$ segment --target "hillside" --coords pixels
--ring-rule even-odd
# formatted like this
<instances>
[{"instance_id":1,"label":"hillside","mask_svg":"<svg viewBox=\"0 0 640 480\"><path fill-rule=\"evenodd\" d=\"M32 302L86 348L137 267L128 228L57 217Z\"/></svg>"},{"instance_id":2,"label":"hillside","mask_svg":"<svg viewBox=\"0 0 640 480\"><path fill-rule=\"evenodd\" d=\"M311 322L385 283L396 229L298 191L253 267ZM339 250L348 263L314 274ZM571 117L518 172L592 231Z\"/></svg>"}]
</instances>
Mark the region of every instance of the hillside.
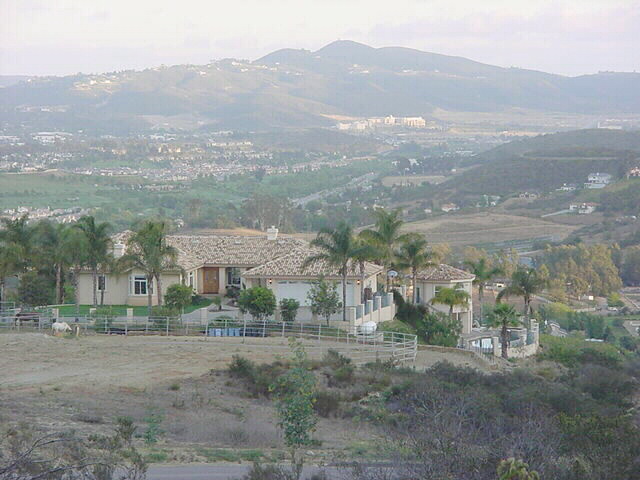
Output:
<instances>
[{"instance_id":1,"label":"hillside","mask_svg":"<svg viewBox=\"0 0 640 480\"><path fill-rule=\"evenodd\" d=\"M35 128L82 128L86 130L112 130L124 132L149 128L155 124L171 127L189 119L195 128L210 129L226 128L247 129L275 127L332 125L327 115L366 116L393 115L427 115L436 108L452 111L493 112L516 108L549 112L593 113L640 112L640 73L605 73L576 77L567 77L529 70L491 66L467 59L397 47L375 48L349 41L337 41L315 52L289 49L279 50L253 62L227 59L204 65L182 65L104 74L30 78L28 82L16 82L15 78L0 78L0 120L11 124L26 123Z\"/></svg>"},{"instance_id":2,"label":"hillside","mask_svg":"<svg viewBox=\"0 0 640 480\"><path fill-rule=\"evenodd\" d=\"M640 131L629 132L601 129L593 129L539 136L502 145L474 157L473 161L476 166L454 177L438 186L438 194L444 198L452 199L461 195L475 195L490 194L506 196L525 191L534 192L549 192L567 183L581 184L586 181L588 174L594 172L606 172L617 178L624 176L625 172L640 161Z\"/></svg>"}]
</instances>

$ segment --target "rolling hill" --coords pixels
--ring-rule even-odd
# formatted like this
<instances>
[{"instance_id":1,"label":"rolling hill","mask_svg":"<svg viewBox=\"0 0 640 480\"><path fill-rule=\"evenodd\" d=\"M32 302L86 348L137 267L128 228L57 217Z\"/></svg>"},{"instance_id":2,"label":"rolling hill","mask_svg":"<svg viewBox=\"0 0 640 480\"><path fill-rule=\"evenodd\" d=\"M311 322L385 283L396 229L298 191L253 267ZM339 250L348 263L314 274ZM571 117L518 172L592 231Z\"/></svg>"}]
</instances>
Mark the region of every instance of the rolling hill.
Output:
<instances>
[{"instance_id":1,"label":"rolling hill","mask_svg":"<svg viewBox=\"0 0 640 480\"><path fill-rule=\"evenodd\" d=\"M515 141L499 146L475 156L472 160L475 166L439 185L437 195L452 200L459 196L489 194L506 196L525 191L542 193L551 191L567 183L583 184L588 174L594 172L606 172L617 178L623 177L628 169L640 163L640 131L623 131L603 129L589 129L544 135Z\"/></svg>"},{"instance_id":2,"label":"rolling hill","mask_svg":"<svg viewBox=\"0 0 640 480\"><path fill-rule=\"evenodd\" d=\"M455 57L398 47L374 48L351 41L336 41L316 51L285 49L274 52L253 62L227 59L204 65L182 65L94 75L76 75L64 77L40 77L16 82L15 78L0 81L0 119L9 123L26 122L37 128L77 128L127 131L172 123L171 119L190 120L195 128L218 128L253 129L295 126L324 126L332 123L328 116L427 115L435 109L471 112L497 112L515 108L549 112L590 113L640 113L640 73L607 73L570 77L529 70L491 66L460 57Z\"/></svg>"}]
</instances>

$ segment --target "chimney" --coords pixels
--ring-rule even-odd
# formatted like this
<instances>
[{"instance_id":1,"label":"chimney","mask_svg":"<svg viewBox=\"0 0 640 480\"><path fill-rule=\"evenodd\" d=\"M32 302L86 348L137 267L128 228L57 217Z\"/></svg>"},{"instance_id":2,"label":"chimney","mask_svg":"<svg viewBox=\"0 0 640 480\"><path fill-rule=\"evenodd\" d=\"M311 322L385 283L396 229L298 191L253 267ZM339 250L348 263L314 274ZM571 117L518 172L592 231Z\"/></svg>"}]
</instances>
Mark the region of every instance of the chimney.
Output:
<instances>
[{"instance_id":1,"label":"chimney","mask_svg":"<svg viewBox=\"0 0 640 480\"><path fill-rule=\"evenodd\" d=\"M125 252L125 244L121 243L115 243L113 246L113 254L115 258L119 258L123 256Z\"/></svg>"},{"instance_id":2,"label":"chimney","mask_svg":"<svg viewBox=\"0 0 640 480\"><path fill-rule=\"evenodd\" d=\"M279 230L275 226L271 226L271 227L267 229L267 239L271 241L275 241L277 238Z\"/></svg>"}]
</instances>

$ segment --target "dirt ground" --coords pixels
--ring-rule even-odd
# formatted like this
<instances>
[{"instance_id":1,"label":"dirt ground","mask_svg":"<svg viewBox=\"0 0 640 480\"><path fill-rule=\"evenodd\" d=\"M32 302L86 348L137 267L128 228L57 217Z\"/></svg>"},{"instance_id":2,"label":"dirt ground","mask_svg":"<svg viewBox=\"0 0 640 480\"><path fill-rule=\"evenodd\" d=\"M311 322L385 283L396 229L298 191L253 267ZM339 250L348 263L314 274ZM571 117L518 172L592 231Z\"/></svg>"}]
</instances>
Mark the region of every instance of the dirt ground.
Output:
<instances>
[{"instance_id":1,"label":"dirt ground","mask_svg":"<svg viewBox=\"0 0 640 480\"><path fill-rule=\"evenodd\" d=\"M424 233L431 243L448 243L452 245L465 245L523 240L550 235L562 240L578 227L573 225L564 225L533 218L513 215L497 214L484 212L477 214L456 214L440 216L430 219L407 223L404 227L406 231Z\"/></svg>"},{"instance_id":2,"label":"dirt ground","mask_svg":"<svg viewBox=\"0 0 640 480\"><path fill-rule=\"evenodd\" d=\"M156 413L162 416L162 439L151 451L160 453L164 462L187 462L220 461L216 449L256 449L270 453L282 451L283 447L272 402L266 399L249 397L245 387L229 377L225 370L234 353L261 363L289 356L289 348L284 339L248 339L247 345L237 344L238 339L208 339L188 337L146 337L90 336L75 338L58 338L38 333L2 333L0 339L0 428L22 423L40 431L64 431L72 429L86 434L110 432L117 416L131 416L143 433L149 415ZM376 435L372 424L352 418L331 418L320 418L316 435L322 442L316 454L323 458L362 449L362 445L372 445ZM473 365L473 358L454 352L419 351L416 369L423 369L445 359L459 365ZM307 351L312 358L320 358L330 345L319 348L317 342L307 342Z\"/></svg>"}]
</instances>

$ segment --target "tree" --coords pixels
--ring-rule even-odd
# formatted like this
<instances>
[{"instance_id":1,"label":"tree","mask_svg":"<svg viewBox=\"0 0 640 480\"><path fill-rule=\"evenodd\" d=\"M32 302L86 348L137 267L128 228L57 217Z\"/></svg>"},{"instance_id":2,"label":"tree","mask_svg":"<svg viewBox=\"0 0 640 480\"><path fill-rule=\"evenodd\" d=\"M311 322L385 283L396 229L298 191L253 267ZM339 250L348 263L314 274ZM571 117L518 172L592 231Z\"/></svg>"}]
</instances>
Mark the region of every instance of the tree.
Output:
<instances>
[{"instance_id":1,"label":"tree","mask_svg":"<svg viewBox=\"0 0 640 480\"><path fill-rule=\"evenodd\" d=\"M360 300L362 304L366 301L365 294L366 264L366 262L375 261L379 256L379 251L375 244L370 241L367 237L360 234L355 240L357 245L356 250L353 255L353 259L358 265L358 270L360 277Z\"/></svg>"},{"instance_id":2,"label":"tree","mask_svg":"<svg viewBox=\"0 0 640 480\"><path fill-rule=\"evenodd\" d=\"M460 322L450 317L438 312L425 312L423 316L416 322L416 332L428 345L437 345L451 347L456 347L462 328L462 326Z\"/></svg>"},{"instance_id":3,"label":"tree","mask_svg":"<svg viewBox=\"0 0 640 480\"><path fill-rule=\"evenodd\" d=\"M449 317L453 319L454 308L458 306L464 307L468 306L470 297L469 293L465 291L463 285L459 283L452 288L450 287L443 287L437 292L431 300L431 304L443 304L449 306Z\"/></svg>"},{"instance_id":4,"label":"tree","mask_svg":"<svg viewBox=\"0 0 640 480\"><path fill-rule=\"evenodd\" d=\"M20 271L23 252L22 248L18 245L11 243L6 245L0 243L0 301L5 301L5 286L7 277L13 276Z\"/></svg>"},{"instance_id":5,"label":"tree","mask_svg":"<svg viewBox=\"0 0 640 480\"><path fill-rule=\"evenodd\" d=\"M292 367L283 375L279 377L270 389L276 393L276 408L279 419L279 426L283 432L285 443L290 450L292 464L294 468L296 480L300 478L303 467L303 457L298 455L299 449L312 443L312 433L316 430L317 418L314 408L317 392L315 375L310 371L306 353L301 343L291 339L290 344L293 351Z\"/></svg>"},{"instance_id":6,"label":"tree","mask_svg":"<svg viewBox=\"0 0 640 480\"><path fill-rule=\"evenodd\" d=\"M432 254L427 251L427 241L416 235L406 239L396 254L395 253L398 268L403 270L408 269L411 273L413 294L412 292L412 303L416 304L417 298L417 277L418 271L424 268L436 265L432 260Z\"/></svg>"},{"instance_id":7,"label":"tree","mask_svg":"<svg viewBox=\"0 0 640 480\"><path fill-rule=\"evenodd\" d=\"M2 228L0 231L0 241L5 245L15 245L21 248L20 266L21 272L25 270L31 256L31 252L33 244L33 229L28 224L28 215L26 214L14 220L5 218L1 219Z\"/></svg>"},{"instance_id":8,"label":"tree","mask_svg":"<svg viewBox=\"0 0 640 480\"><path fill-rule=\"evenodd\" d=\"M469 269L470 271L475 277L472 283L478 287L478 291L480 307L480 320L482 323L483 315L483 306L484 290L487 283L498 275L502 273L502 269L498 267L491 267L484 256L475 261L466 261L465 264Z\"/></svg>"},{"instance_id":9,"label":"tree","mask_svg":"<svg viewBox=\"0 0 640 480\"><path fill-rule=\"evenodd\" d=\"M314 315L318 315L325 318L327 325L329 325L330 317L341 309L341 303L337 291L336 284L327 282L322 278L313 284L308 294L307 298L309 299L311 307L311 311Z\"/></svg>"},{"instance_id":10,"label":"tree","mask_svg":"<svg viewBox=\"0 0 640 480\"><path fill-rule=\"evenodd\" d=\"M21 276L18 291L18 297L21 303L32 307L48 305L52 303L54 297L53 292L53 285L48 277L33 271L29 271Z\"/></svg>"},{"instance_id":11,"label":"tree","mask_svg":"<svg viewBox=\"0 0 640 480\"><path fill-rule=\"evenodd\" d=\"M524 315L528 325L529 316L532 312L531 306L531 302L534 296L542 291L547 284L547 278L540 272L534 268L522 266L519 266L512 275L510 285L500 291L497 297L497 302L512 295L522 296L524 301Z\"/></svg>"},{"instance_id":12,"label":"tree","mask_svg":"<svg viewBox=\"0 0 640 480\"><path fill-rule=\"evenodd\" d=\"M279 304L282 320L282 321L287 322L293 322L295 321L300 304L297 300L290 298L282 298Z\"/></svg>"},{"instance_id":13,"label":"tree","mask_svg":"<svg viewBox=\"0 0 640 480\"><path fill-rule=\"evenodd\" d=\"M395 251L399 244L407 238L407 234L401 234L401 228L404 222L401 217L402 209L398 209L390 211L381 208L374 211L375 219L375 229L366 229L362 231L362 235L370 240L379 247L380 251L379 258L383 265L386 277L395 257Z\"/></svg>"},{"instance_id":14,"label":"tree","mask_svg":"<svg viewBox=\"0 0 640 480\"><path fill-rule=\"evenodd\" d=\"M109 233L111 227L109 223L96 223L94 216L84 216L76 223L76 227L85 235L87 249L86 262L92 273L93 295L93 305L95 308L98 304L97 290L98 292L98 273L102 265L108 261L110 256L111 240Z\"/></svg>"},{"instance_id":15,"label":"tree","mask_svg":"<svg viewBox=\"0 0 640 480\"><path fill-rule=\"evenodd\" d=\"M268 288L259 286L246 289L241 291L238 301L238 305L241 311L242 312L251 314L255 321L261 321L274 314L276 307L276 299L274 293Z\"/></svg>"},{"instance_id":16,"label":"tree","mask_svg":"<svg viewBox=\"0 0 640 480\"><path fill-rule=\"evenodd\" d=\"M348 224L342 222L334 229L324 228L320 230L316 238L312 240L311 245L319 250L319 253L313 254L306 258L303 264L303 269L315 262L325 262L331 266L337 268L342 280L342 297L343 321L347 321L346 308L347 286L347 278L349 271L350 262L360 254L365 248L358 244L354 238L352 230Z\"/></svg>"},{"instance_id":17,"label":"tree","mask_svg":"<svg viewBox=\"0 0 640 480\"><path fill-rule=\"evenodd\" d=\"M529 471L529 465L520 460L509 458L509 459L501 461L497 469L498 480L540 480L540 475L535 471Z\"/></svg>"},{"instance_id":18,"label":"tree","mask_svg":"<svg viewBox=\"0 0 640 480\"><path fill-rule=\"evenodd\" d=\"M500 328L501 350L501 357L507 359L508 357L508 333L508 327L520 326L515 309L512 305L501 303L497 303L488 315L487 318L489 327Z\"/></svg>"},{"instance_id":19,"label":"tree","mask_svg":"<svg viewBox=\"0 0 640 480\"><path fill-rule=\"evenodd\" d=\"M188 286L180 284L172 284L167 289L164 298L166 306L179 311L183 311L186 306L192 305L193 289Z\"/></svg>"},{"instance_id":20,"label":"tree","mask_svg":"<svg viewBox=\"0 0 640 480\"><path fill-rule=\"evenodd\" d=\"M136 268L144 272L147 282L147 289L148 309L150 313L153 301L153 281L156 281L158 307L162 305L162 298L161 277L163 273L172 270L179 270L177 263L178 251L166 243L166 225L164 221L158 221L148 220L130 237L127 252L119 261L121 268Z\"/></svg>"}]
</instances>

